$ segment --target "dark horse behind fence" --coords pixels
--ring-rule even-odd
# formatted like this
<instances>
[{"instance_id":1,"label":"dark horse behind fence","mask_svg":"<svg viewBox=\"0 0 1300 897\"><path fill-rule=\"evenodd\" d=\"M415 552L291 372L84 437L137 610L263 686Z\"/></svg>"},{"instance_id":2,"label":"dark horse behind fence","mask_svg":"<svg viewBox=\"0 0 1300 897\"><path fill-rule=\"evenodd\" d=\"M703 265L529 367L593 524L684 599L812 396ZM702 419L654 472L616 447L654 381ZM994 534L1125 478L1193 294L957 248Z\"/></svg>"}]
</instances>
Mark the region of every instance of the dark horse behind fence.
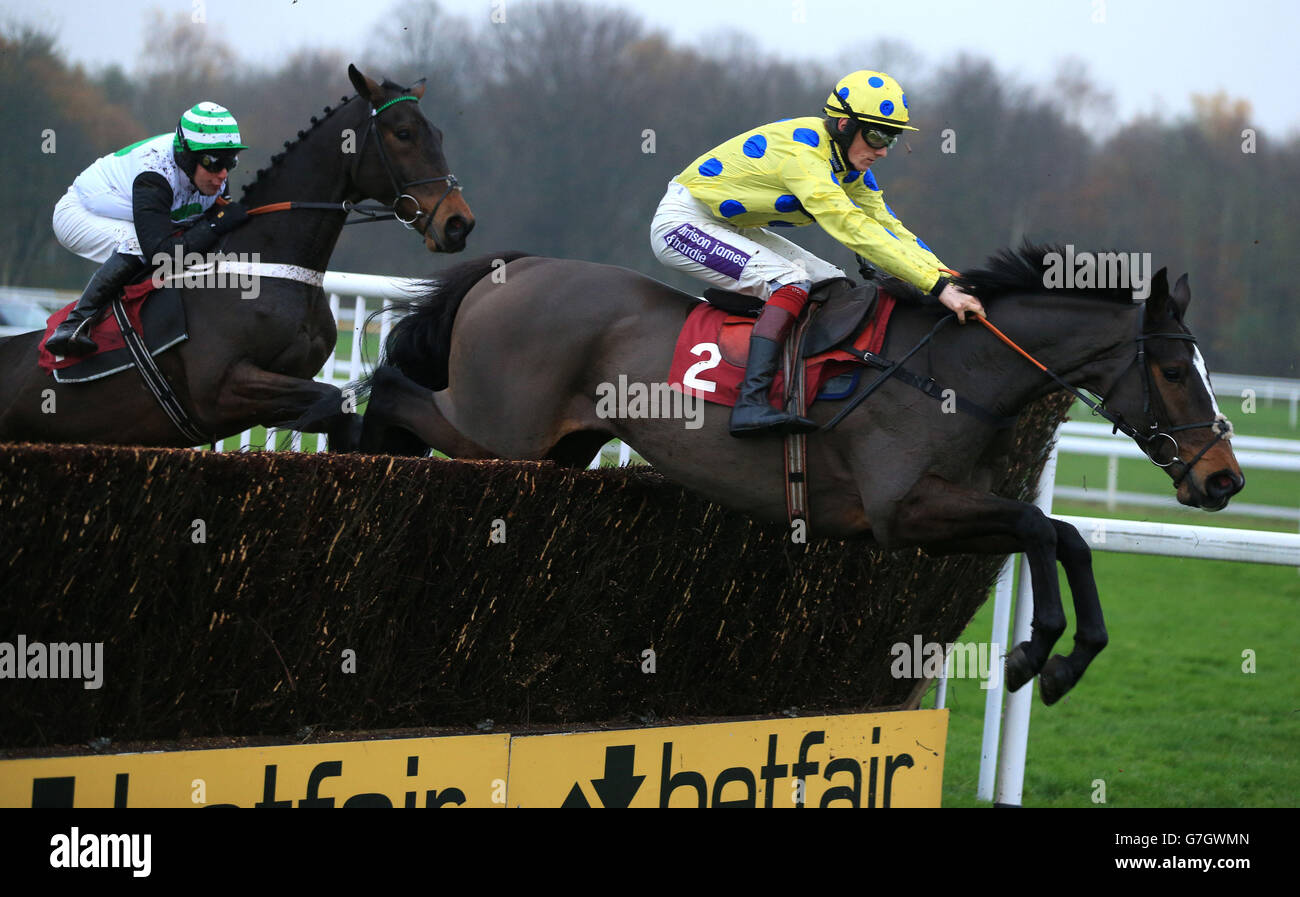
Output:
<instances>
[{"instance_id":1,"label":"dark horse behind fence","mask_svg":"<svg viewBox=\"0 0 1300 897\"><path fill-rule=\"evenodd\" d=\"M329 434L331 445L354 443L361 424L337 387L311 380L337 345L337 327L319 283L348 214L344 206L369 197L383 202L416 230L430 251L460 252L474 221L442 154L442 135L421 112L417 101L425 88L375 82L350 65L349 78L359 93L317 119L246 188L241 201L247 209L284 201L315 206L258 215L225 238L219 252L257 254L260 264L283 266L260 276L256 298L242 298L240 288L219 284L181 289L190 339L155 359L186 412L203 435L218 439L260 424ZM0 340L0 441L87 442L180 446L193 445L164 412L133 371L86 383L59 384L37 365L40 331Z\"/></svg>"},{"instance_id":2,"label":"dark horse behind fence","mask_svg":"<svg viewBox=\"0 0 1300 897\"><path fill-rule=\"evenodd\" d=\"M460 458L552 459L561 464L585 465L612 436L630 443L663 474L719 502L765 520L782 521L786 516L781 438L738 440L728 436L728 409L707 405L700 428L686 429L682 420L598 417L597 396L603 383L663 383L678 333L694 299L651 279L618 267L511 254L504 261L483 258L449 269L394 329L386 345L386 362L372 377L362 443L365 450L413 452L428 446ZM821 535L867 538L885 548L921 547L930 553L1025 554L1030 564L1034 599L1032 637L1007 655L1008 686L1014 691L1041 672L1042 698L1052 704L1075 684L1107 640L1087 544L1075 528L1026 504L989 493L1009 433L966 413L945 413L931 396L893 377L833 429L808 436L810 528ZM1185 275L1171 290L1163 268L1151 280L1149 298L1137 303L1130 289L1048 289L1043 286L1046 248L1027 246L961 278L1003 332L1067 382L1105 397L1106 408L1172 476L1182 504L1218 511L1245 485L1199 354L1184 320L1190 297ZM1009 416L1060 386L977 324L945 327L909 365L995 415ZM894 312L886 354L897 357L933 329L936 314L902 301ZM1066 626L1055 568L1058 559L1065 569L1078 620L1074 651L1067 657L1048 654ZM814 404L811 416L824 425L843 403ZM891 293L920 300L905 284L889 281Z\"/></svg>"}]
</instances>

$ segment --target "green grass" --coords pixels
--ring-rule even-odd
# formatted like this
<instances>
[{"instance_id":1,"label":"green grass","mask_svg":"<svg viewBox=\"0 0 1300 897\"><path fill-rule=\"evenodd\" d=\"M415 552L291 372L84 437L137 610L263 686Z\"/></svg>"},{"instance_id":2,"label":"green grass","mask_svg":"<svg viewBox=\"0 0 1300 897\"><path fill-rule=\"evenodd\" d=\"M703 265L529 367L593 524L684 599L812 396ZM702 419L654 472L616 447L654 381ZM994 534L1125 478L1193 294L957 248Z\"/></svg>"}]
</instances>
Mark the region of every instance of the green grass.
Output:
<instances>
[{"instance_id":1,"label":"green grass","mask_svg":"<svg viewBox=\"0 0 1300 897\"><path fill-rule=\"evenodd\" d=\"M1079 509L1060 512L1093 516L1116 516L1104 510L1108 459L1102 456L1062 453L1058 458L1056 481L1057 485L1082 487L1096 493L1096 503L1072 505ZM1300 507L1300 475L1290 472L1246 468L1247 484L1237 501L1294 508ZM1300 432L1290 428L1288 403L1279 401L1273 403L1259 402L1253 414L1242 414L1239 401L1235 407L1225 402L1220 407L1233 421L1237 434L1300 440ZM1293 531L1296 523L1285 518L1268 519L1233 516L1230 505L1225 512L1209 515L1193 510L1156 513L1154 509L1134 509L1126 515L1138 519L1159 519L1167 522ZM1173 496L1169 475L1144 459L1120 458L1118 462L1117 483L1120 491ZM1071 420L1097 422L1081 403L1071 408Z\"/></svg>"},{"instance_id":2,"label":"green grass","mask_svg":"<svg viewBox=\"0 0 1300 897\"><path fill-rule=\"evenodd\" d=\"M1296 524L1292 521L1276 521L1264 518L1231 514L1231 505L1224 511L1212 513L1179 507L1167 509L1159 508L1134 508L1120 504L1114 512L1105 509L1104 505L1073 501L1058 500L1053 503L1053 515L1127 519L1159 523L1261 530L1275 532L1296 532Z\"/></svg>"},{"instance_id":3,"label":"green grass","mask_svg":"<svg viewBox=\"0 0 1300 897\"><path fill-rule=\"evenodd\" d=\"M1294 472L1267 470L1247 467L1244 471L1247 485L1236 500L1258 504L1292 507L1300 507L1300 475ZM1108 459L1104 456L1082 455L1062 452L1058 457L1056 480L1057 485L1082 487L1096 493L1098 501L1105 501ZM1120 491L1173 495L1172 481L1168 474L1146 460L1120 458L1118 464L1117 484Z\"/></svg>"},{"instance_id":4,"label":"green grass","mask_svg":"<svg viewBox=\"0 0 1300 897\"><path fill-rule=\"evenodd\" d=\"M380 353L379 325L376 320L367 331L363 346L363 361L367 370L372 369L376 363ZM353 335L351 326L339 327L336 348L336 355L339 360L336 364L343 365L350 364Z\"/></svg>"},{"instance_id":5,"label":"green grass","mask_svg":"<svg viewBox=\"0 0 1300 897\"><path fill-rule=\"evenodd\" d=\"M1295 621L1300 610L1300 571L1290 567L1095 552L1093 562L1111 641L1077 687L1056 706L1045 707L1035 691L1023 796L1025 806L1092 807L1096 778L1105 781L1105 807L1295 807L1300 798L1300 676L1295 667ZM982 806L976 798L985 692L969 679L949 681L950 726L944 788L945 806ZM1231 509L1213 514L1186 509L1124 508L1109 513L1099 504L1056 500L1052 509L1058 514L1293 532L1295 523L1232 515ZM1253 470L1241 498L1261 504L1300 505L1300 476L1282 472ZM1095 487L1104 499L1107 459L1065 454L1058 459L1057 483ZM1168 475L1142 460L1120 461L1119 485L1125 491L1173 494ZM1289 427L1287 406L1279 402L1271 408L1261 405L1257 416L1235 416L1238 433L1300 439ZM961 637L961 641L989 641L992 613L990 600ZM1057 650L1070 651L1074 628L1073 610L1066 602L1070 625ZM1256 673L1243 673L1243 650L1255 651ZM1077 406L1071 417L1086 419ZM923 706L934 706L932 690ZM1060 574L1063 598L1069 588Z\"/></svg>"},{"instance_id":6,"label":"green grass","mask_svg":"<svg viewBox=\"0 0 1300 897\"><path fill-rule=\"evenodd\" d=\"M1300 439L1300 427L1291 426L1289 416L1289 401L1280 399L1270 402L1261 398L1251 406L1241 399L1227 396L1217 396L1221 411L1232 421L1235 430L1239 435L1295 439ZM1103 419L1093 414L1090 409L1077 401L1070 410L1070 420L1082 422L1104 423Z\"/></svg>"},{"instance_id":7,"label":"green grass","mask_svg":"<svg viewBox=\"0 0 1300 897\"><path fill-rule=\"evenodd\" d=\"M1106 807L1294 807L1300 798L1300 678L1295 667L1295 621L1300 610L1300 571L1287 567L1094 552L1094 566L1111 641L1075 689L1054 707L1045 707L1035 691L1023 800L1026 806L1086 807L1093 804L1094 779L1105 780ZM975 679L949 681L950 724L944 786L945 806L985 806L976 798L985 694ZM961 637L961 641L989 641L992 602L987 603ZM1068 652L1074 629L1073 612L1066 601L1070 626L1057 648ZM1256 673L1243 672L1243 650L1255 651ZM933 706L933 690L922 706Z\"/></svg>"}]
</instances>

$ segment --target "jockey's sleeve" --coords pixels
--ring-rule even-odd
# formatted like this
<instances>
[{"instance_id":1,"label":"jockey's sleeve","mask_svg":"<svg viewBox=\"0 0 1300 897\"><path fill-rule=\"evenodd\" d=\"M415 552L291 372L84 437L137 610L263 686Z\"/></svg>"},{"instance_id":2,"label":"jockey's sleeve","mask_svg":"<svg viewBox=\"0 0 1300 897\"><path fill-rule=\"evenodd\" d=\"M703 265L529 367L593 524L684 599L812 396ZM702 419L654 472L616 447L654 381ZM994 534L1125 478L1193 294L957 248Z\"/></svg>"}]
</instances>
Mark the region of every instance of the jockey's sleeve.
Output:
<instances>
[{"instance_id":1,"label":"jockey's sleeve","mask_svg":"<svg viewBox=\"0 0 1300 897\"><path fill-rule=\"evenodd\" d=\"M907 241L889 230L875 217L851 199L834 174L827 171L823 160L801 154L789 157L782 165L781 176L789 191L798 198L803 207L829 235L848 248L869 260L885 272L928 292L934 288L942 275L934 254L920 248L913 238Z\"/></svg>"},{"instance_id":2,"label":"jockey's sleeve","mask_svg":"<svg viewBox=\"0 0 1300 897\"><path fill-rule=\"evenodd\" d=\"M883 192L865 187L858 191L848 190L851 200L856 202L874 219L897 237L899 241L909 246L915 246L929 262L939 269L947 267L937 256L932 249L906 228L883 198Z\"/></svg>"},{"instance_id":3,"label":"jockey's sleeve","mask_svg":"<svg viewBox=\"0 0 1300 897\"><path fill-rule=\"evenodd\" d=\"M134 179L132 193L133 221L138 241L146 261L151 260L156 253L169 251L173 242L172 235L178 226L171 220L171 208L173 201L173 191L164 177L155 171L144 171Z\"/></svg>"}]
</instances>

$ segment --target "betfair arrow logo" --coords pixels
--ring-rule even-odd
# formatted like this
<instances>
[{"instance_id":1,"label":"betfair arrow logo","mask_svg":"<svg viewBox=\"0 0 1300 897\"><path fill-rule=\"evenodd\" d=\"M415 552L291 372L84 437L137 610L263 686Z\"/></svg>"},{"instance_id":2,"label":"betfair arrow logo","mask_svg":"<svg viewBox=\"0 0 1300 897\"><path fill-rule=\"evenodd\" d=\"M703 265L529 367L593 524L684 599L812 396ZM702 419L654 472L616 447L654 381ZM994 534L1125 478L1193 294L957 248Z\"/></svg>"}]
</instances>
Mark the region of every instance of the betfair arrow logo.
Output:
<instances>
[{"instance_id":1,"label":"betfair arrow logo","mask_svg":"<svg viewBox=\"0 0 1300 897\"><path fill-rule=\"evenodd\" d=\"M604 777L590 781L604 808L628 808L645 777L633 774L635 745L620 745L606 747ZM566 808L591 808L590 804L582 790L581 783L575 783L561 807Z\"/></svg>"}]
</instances>

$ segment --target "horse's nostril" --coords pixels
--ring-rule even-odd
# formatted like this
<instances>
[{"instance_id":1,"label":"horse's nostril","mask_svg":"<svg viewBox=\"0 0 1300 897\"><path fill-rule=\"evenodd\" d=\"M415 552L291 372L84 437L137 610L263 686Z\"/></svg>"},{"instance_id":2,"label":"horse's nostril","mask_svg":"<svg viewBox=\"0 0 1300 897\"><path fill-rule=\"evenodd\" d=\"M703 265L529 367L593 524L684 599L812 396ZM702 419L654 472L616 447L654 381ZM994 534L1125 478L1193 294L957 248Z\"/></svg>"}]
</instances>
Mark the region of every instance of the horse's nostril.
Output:
<instances>
[{"instance_id":1,"label":"horse's nostril","mask_svg":"<svg viewBox=\"0 0 1300 897\"><path fill-rule=\"evenodd\" d=\"M448 221L445 228L445 231L449 239L456 240L463 239L468 233L472 226L462 216L453 216Z\"/></svg>"},{"instance_id":2,"label":"horse's nostril","mask_svg":"<svg viewBox=\"0 0 1300 897\"><path fill-rule=\"evenodd\" d=\"M461 216L457 215L449 218L444 226L443 231L447 248L455 250L464 247L468 233L473 229L474 221L468 221Z\"/></svg>"},{"instance_id":3,"label":"horse's nostril","mask_svg":"<svg viewBox=\"0 0 1300 897\"><path fill-rule=\"evenodd\" d=\"M1244 478L1237 476L1226 470L1222 470L1207 478L1206 484L1208 493L1215 497L1236 495L1244 485Z\"/></svg>"}]
</instances>

